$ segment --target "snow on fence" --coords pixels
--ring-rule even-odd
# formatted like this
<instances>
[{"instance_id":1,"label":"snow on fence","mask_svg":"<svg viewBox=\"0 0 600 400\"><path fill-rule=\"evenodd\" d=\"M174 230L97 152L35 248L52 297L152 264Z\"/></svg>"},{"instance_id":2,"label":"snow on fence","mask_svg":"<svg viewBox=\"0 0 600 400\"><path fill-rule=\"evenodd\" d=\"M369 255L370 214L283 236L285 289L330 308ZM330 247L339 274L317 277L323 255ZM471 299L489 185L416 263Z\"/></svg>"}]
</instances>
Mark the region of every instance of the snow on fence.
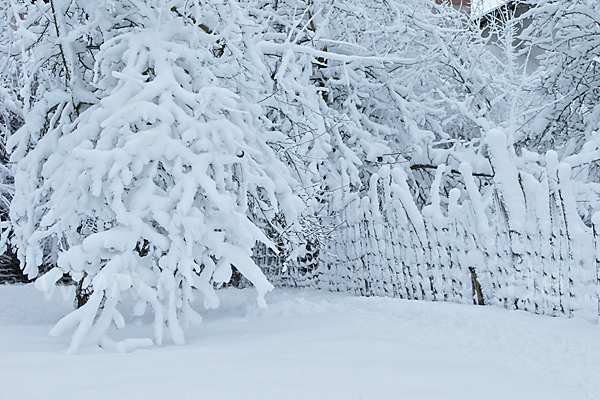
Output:
<instances>
[{"instance_id":1,"label":"snow on fence","mask_svg":"<svg viewBox=\"0 0 600 400\"><path fill-rule=\"evenodd\" d=\"M599 315L600 213L589 210L589 204L597 204L599 190L596 183L589 184L571 179L571 165L559 162L555 152L549 151L543 160L529 163L509 152L505 136L491 132L488 136L488 149L494 174L483 186L467 163L459 166L461 188L444 188L444 180L449 176L444 165L440 166L431 185L431 194L427 205L419 209L410 190L406 173L400 168L384 167L371 177L368 194L349 194L346 205L336 216L333 224L343 226L323 245L318 268L300 271L292 266L278 278L278 283L318 287L336 291L346 291L365 296L384 296L423 300L437 300L479 304L490 304L548 315L577 315L595 321ZM586 223L581 219L587 206L590 215Z\"/></svg>"}]
</instances>

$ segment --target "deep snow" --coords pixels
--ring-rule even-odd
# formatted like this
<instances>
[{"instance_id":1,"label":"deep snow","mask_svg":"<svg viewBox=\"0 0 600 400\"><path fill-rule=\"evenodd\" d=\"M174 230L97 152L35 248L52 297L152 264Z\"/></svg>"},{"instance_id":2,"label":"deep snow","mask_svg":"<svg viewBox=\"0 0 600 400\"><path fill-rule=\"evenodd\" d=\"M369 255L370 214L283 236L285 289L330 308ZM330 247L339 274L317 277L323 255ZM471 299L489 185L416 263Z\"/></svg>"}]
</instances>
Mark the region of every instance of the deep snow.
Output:
<instances>
[{"instance_id":1,"label":"deep snow","mask_svg":"<svg viewBox=\"0 0 600 400\"><path fill-rule=\"evenodd\" d=\"M379 298L362 298L320 291L277 289L267 295L268 309L262 310L255 305L255 290L219 290L222 303L217 310L203 311L199 300L194 304L204 317L204 324L186 331L186 346L172 345L168 337L164 345L121 354L95 347L82 348L75 356L64 356L70 337L51 338L46 332L72 308L72 290L59 287L49 299L29 285L0 285L0 398L5 399L427 399L545 399L600 399L600 327L580 319L553 318L497 308ZM113 339L152 336L151 318L136 321L132 316L123 330L110 332Z\"/></svg>"}]
</instances>

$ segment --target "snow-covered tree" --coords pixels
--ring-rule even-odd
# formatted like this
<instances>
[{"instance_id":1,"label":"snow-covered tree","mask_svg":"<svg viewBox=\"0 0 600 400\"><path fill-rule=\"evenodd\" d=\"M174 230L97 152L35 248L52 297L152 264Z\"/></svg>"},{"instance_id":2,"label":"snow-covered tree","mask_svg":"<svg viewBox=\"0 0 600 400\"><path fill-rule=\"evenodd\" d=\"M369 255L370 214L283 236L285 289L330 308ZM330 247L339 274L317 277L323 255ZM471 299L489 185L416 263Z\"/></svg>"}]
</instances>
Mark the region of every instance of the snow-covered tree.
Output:
<instances>
[{"instance_id":1,"label":"snow-covered tree","mask_svg":"<svg viewBox=\"0 0 600 400\"><path fill-rule=\"evenodd\" d=\"M249 217L249 194L293 224L302 204L292 191L296 184L285 165L277 159L269 143L285 140L280 132L267 129L258 100L265 97L269 77L255 57L261 30L236 2L191 4L183 1L51 1L48 5L38 2L26 8L18 30L24 42L35 41L27 51L29 59L23 61L35 82L32 108L26 113L25 124L10 140L15 166L15 192L11 212L19 254L29 277L36 277L44 252L50 248L58 250L58 267L37 279L37 287L48 287L66 272L92 292L87 303L56 324L53 334L77 327L69 351L74 351L85 341L111 347L116 345L104 335L113 321L120 328L124 321L116 306L126 290L140 298L134 312L141 316L149 303L155 314L154 341L160 345L166 324L174 343L183 343L183 329L202 320L189 304L193 298L192 287L202 291L207 309L219 306L212 282L229 282L232 264L256 286L259 304L264 306L264 294L273 288L250 257L256 241L272 244ZM56 80L43 74L55 73Z\"/></svg>"},{"instance_id":2,"label":"snow-covered tree","mask_svg":"<svg viewBox=\"0 0 600 400\"><path fill-rule=\"evenodd\" d=\"M523 114L527 116L520 129L524 138L520 141L530 149L539 151L556 150L560 160L570 165L575 179L580 182L575 187L581 198L578 204L579 212L587 225L591 226L591 218L598 206L596 201L600 189L595 186L600 176L600 7L597 1L579 0L570 1L556 0L545 0L537 3L523 18L532 22L519 37L530 43L530 47L544 51L539 57L540 66L533 76L533 83L527 93L533 100Z\"/></svg>"},{"instance_id":3,"label":"snow-covered tree","mask_svg":"<svg viewBox=\"0 0 600 400\"><path fill-rule=\"evenodd\" d=\"M528 130L527 145L544 148L564 149L565 156L578 150L589 138L589 134L599 128L598 107L600 92L598 88L600 83L600 7L597 1L589 0L545 0L539 2L522 18L531 20L531 25L522 33L521 38L530 42L532 46L544 51L540 58L539 84L535 89L539 97L536 112L537 116Z\"/></svg>"},{"instance_id":4,"label":"snow-covered tree","mask_svg":"<svg viewBox=\"0 0 600 400\"><path fill-rule=\"evenodd\" d=\"M10 203L14 192L13 177L9 162L9 155L6 149L6 141L23 123L23 105L18 92L18 63L15 59L15 41L14 30L16 18L21 18L17 15L11 14L11 9L3 6L0 10L0 19L10 22L0 25L0 138L0 228L1 232L0 239L0 253L5 253L0 258L0 268L18 269L18 264L12 251L7 247L12 228L9 216Z\"/></svg>"},{"instance_id":5,"label":"snow-covered tree","mask_svg":"<svg viewBox=\"0 0 600 400\"><path fill-rule=\"evenodd\" d=\"M303 182L313 199L324 199L338 208L343 207L336 199L345 192L367 191L370 175L386 164L402 164L414 181L411 165L418 172L433 170L441 162L453 161L455 168L473 154L472 149L460 155L473 139L478 140L483 132L501 123L507 114L508 90L502 79L497 78L505 67L487 51L486 42L464 16L450 7L440 6L430 1L413 0L398 2L374 2L348 1L331 3L325 1L291 2L279 1L271 41L265 45L274 60L272 64L276 91L264 104L273 111L269 117L278 127L296 141L293 154L300 157L307 172Z\"/></svg>"},{"instance_id":6,"label":"snow-covered tree","mask_svg":"<svg viewBox=\"0 0 600 400\"><path fill-rule=\"evenodd\" d=\"M0 88L0 220L0 228L2 232L0 239L0 254L6 250L7 240L11 230L11 226L9 215L10 203L14 194L13 175L9 163L9 156L6 150L6 140L23 122L20 108L13 92L8 89L11 86L7 85ZM2 74L3 77L8 75Z\"/></svg>"}]
</instances>

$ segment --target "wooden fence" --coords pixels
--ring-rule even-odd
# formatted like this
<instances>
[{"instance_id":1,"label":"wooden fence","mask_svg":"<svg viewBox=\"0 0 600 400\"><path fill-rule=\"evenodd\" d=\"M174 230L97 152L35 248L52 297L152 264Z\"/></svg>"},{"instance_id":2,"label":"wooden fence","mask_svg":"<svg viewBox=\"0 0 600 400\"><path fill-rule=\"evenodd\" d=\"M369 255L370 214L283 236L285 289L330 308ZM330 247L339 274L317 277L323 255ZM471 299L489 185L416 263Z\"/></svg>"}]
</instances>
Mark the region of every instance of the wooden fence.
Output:
<instances>
[{"instance_id":1,"label":"wooden fence","mask_svg":"<svg viewBox=\"0 0 600 400\"><path fill-rule=\"evenodd\" d=\"M348 194L345 207L335 214L332 224L340 227L322 244L317 268L298 270L292 262L283 273L270 274L277 283L289 286L308 286L366 296L385 296L411 299L494 305L548 315L581 316L590 320L597 320L600 310L600 212L594 210L600 202L598 184L581 182L571 178L571 165L558 163L556 154L549 151L544 162L525 169L514 155L500 152L490 156L495 172L483 186L480 178L474 177L469 165L460 164L459 187L445 187L446 169L441 165L431 185L431 194L426 206L419 208L416 203L405 172L399 168L385 167L371 177L370 187L362 193Z\"/></svg>"}]
</instances>

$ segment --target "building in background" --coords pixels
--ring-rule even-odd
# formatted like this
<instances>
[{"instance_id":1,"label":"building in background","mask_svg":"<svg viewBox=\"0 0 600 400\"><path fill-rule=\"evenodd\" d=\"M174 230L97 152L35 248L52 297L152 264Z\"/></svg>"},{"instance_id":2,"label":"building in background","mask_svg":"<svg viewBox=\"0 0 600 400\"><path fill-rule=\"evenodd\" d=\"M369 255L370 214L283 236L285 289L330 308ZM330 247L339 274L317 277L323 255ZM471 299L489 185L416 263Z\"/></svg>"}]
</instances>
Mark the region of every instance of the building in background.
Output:
<instances>
[{"instance_id":1,"label":"building in background","mask_svg":"<svg viewBox=\"0 0 600 400\"><path fill-rule=\"evenodd\" d=\"M451 4L456 10L461 11L465 13L470 15L471 13L471 0L437 0L435 1L439 4ZM474 2L481 1L479 0L475 0Z\"/></svg>"}]
</instances>

